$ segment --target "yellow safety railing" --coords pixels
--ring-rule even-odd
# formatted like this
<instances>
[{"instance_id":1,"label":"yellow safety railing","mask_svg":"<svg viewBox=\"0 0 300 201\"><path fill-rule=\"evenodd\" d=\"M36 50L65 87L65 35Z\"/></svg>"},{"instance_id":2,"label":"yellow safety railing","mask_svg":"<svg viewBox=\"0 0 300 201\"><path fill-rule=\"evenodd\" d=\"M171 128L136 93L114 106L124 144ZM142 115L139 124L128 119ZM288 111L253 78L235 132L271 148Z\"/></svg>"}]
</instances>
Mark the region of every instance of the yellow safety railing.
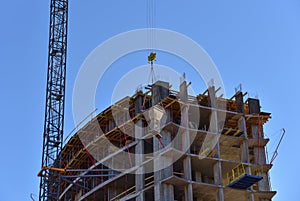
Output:
<instances>
[{"instance_id":1,"label":"yellow safety railing","mask_svg":"<svg viewBox=\"0 0 300 201\"><path fill-rule=\"evenodd\" d=\"M246 174L245 168L243 164L240 164L238 165L230 171L228 173L227 172L223 178L223 184L226 186L240 178Z\"/></svg>"},{"instance_id":2,"label":"yellow safety railing","mask_svg":"<svg viewBox=\"0 0 300 201\"><path fill-rule=\"evenodd\" d=\"M255 168L254 166L252 173L254 173L254 175L259 176L261 176L263 172L263 166L256 166Z\"/></svg>"}]
</instances>

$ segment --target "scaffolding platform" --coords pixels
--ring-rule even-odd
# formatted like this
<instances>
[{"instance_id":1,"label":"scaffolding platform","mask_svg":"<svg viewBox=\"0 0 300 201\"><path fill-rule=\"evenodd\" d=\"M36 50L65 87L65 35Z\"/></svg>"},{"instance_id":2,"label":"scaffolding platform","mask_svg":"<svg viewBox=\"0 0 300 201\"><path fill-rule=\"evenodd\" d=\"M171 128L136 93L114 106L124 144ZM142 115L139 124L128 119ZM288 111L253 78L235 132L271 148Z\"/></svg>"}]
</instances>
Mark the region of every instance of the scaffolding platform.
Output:
<instances>
[{"instance_id":1,"label":"scaffolding platform","mask_svg":"<svg viewBox=\"0 0 300 201\"><path fill-rule=\"evenodd\" d=\"M253 175L245 174L228 185L228 187L230 187L240 189L246 189L253 185L254 184L262 179L264 177L258 176Z\"/></svg>"}]
</instances>

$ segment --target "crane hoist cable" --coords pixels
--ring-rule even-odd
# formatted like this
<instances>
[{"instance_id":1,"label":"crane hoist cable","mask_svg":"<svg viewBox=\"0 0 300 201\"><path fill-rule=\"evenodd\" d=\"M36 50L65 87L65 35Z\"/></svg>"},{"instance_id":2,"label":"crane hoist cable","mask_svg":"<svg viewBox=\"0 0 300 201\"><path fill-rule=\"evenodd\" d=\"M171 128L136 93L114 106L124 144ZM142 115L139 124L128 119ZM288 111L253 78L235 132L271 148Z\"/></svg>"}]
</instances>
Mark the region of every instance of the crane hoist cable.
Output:
<instances>
[{"instance_id":1,"label":"crane hoist cable","mask_svg":"<svg viewBox=\"0 0 300 201\"><path fill-rule=\"evenodd\" d=\"M148 62L150 65L151 70L150 73L148 81L149 83L151 78L152 85L156 80L156 78L154 70L154 61L156 61L156 54L154 50L155 48L156 36L156 32L154 28L156 27L156 0L147 0L147 43L150 53L148 57Z\"/></svg>"},{"instance_id":2,"label":"crane hoist cable","mask_svg":"<svg viewBox=\"0 0 300 201\"><path fill-rule=\"evenodd\" d=\"M147 0L147 20L148 38L148 46L151 52L152 50L153 52L155 45L155 40L156 36L155 29L154 29L156 26L156 0Z\"/></svg>"}]
</instances>

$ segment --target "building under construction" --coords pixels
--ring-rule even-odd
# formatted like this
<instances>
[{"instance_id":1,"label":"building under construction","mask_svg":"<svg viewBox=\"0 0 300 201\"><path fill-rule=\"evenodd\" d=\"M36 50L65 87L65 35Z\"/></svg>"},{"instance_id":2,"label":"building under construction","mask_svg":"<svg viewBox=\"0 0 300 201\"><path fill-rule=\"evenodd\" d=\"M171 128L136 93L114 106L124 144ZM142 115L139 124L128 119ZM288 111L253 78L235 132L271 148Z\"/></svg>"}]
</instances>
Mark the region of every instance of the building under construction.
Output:
<instances>
[{"instance_id":1,"label":"building under construction","mask_svg":"<svg viewBox=\"0 0 300 201\"><path fill-rule=\"evenodd\" d=\"M264 137L263 127L270 117L270 113L261 111L260 103L258 99L249 98L244 100L245 93L239 89L229 100L218 94L219 89L210 85L206 91L196 96L188 95L188 84L182 79L179 91L172 90L168 82L158 81L142 90L138 90L133 96L124 98L92 118L75 133L64 145L60 155L63 169L58 169L60 180L58 200L67 201L71 200L106 201L128 200L149 201L224 201L270 201L276 192L271 190L269 178L269 171L273 165L267 163L265 147L269 140ZM56 189L49 187L50 191Z\"/></svg>"}]
</instances>

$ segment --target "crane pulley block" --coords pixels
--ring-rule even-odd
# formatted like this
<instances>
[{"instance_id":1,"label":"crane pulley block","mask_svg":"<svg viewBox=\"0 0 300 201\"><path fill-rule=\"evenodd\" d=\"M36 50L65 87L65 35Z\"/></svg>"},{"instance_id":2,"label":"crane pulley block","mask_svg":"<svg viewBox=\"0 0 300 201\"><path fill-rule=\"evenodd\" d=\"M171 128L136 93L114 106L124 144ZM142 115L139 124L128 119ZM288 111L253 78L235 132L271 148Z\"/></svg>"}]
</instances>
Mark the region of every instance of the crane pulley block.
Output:
<instances>
[{"instance_id":1,"label":"crane pulley block","mask_svg":"<svg viewBox=\"0 0 300 201\"><path fill-rule=\"evenodd\" d=\"M156 61L156 53L155 52L151 52L149 56L148 57L148 63L153 63L151 62Z\"/></svg>"}]
</instances>

